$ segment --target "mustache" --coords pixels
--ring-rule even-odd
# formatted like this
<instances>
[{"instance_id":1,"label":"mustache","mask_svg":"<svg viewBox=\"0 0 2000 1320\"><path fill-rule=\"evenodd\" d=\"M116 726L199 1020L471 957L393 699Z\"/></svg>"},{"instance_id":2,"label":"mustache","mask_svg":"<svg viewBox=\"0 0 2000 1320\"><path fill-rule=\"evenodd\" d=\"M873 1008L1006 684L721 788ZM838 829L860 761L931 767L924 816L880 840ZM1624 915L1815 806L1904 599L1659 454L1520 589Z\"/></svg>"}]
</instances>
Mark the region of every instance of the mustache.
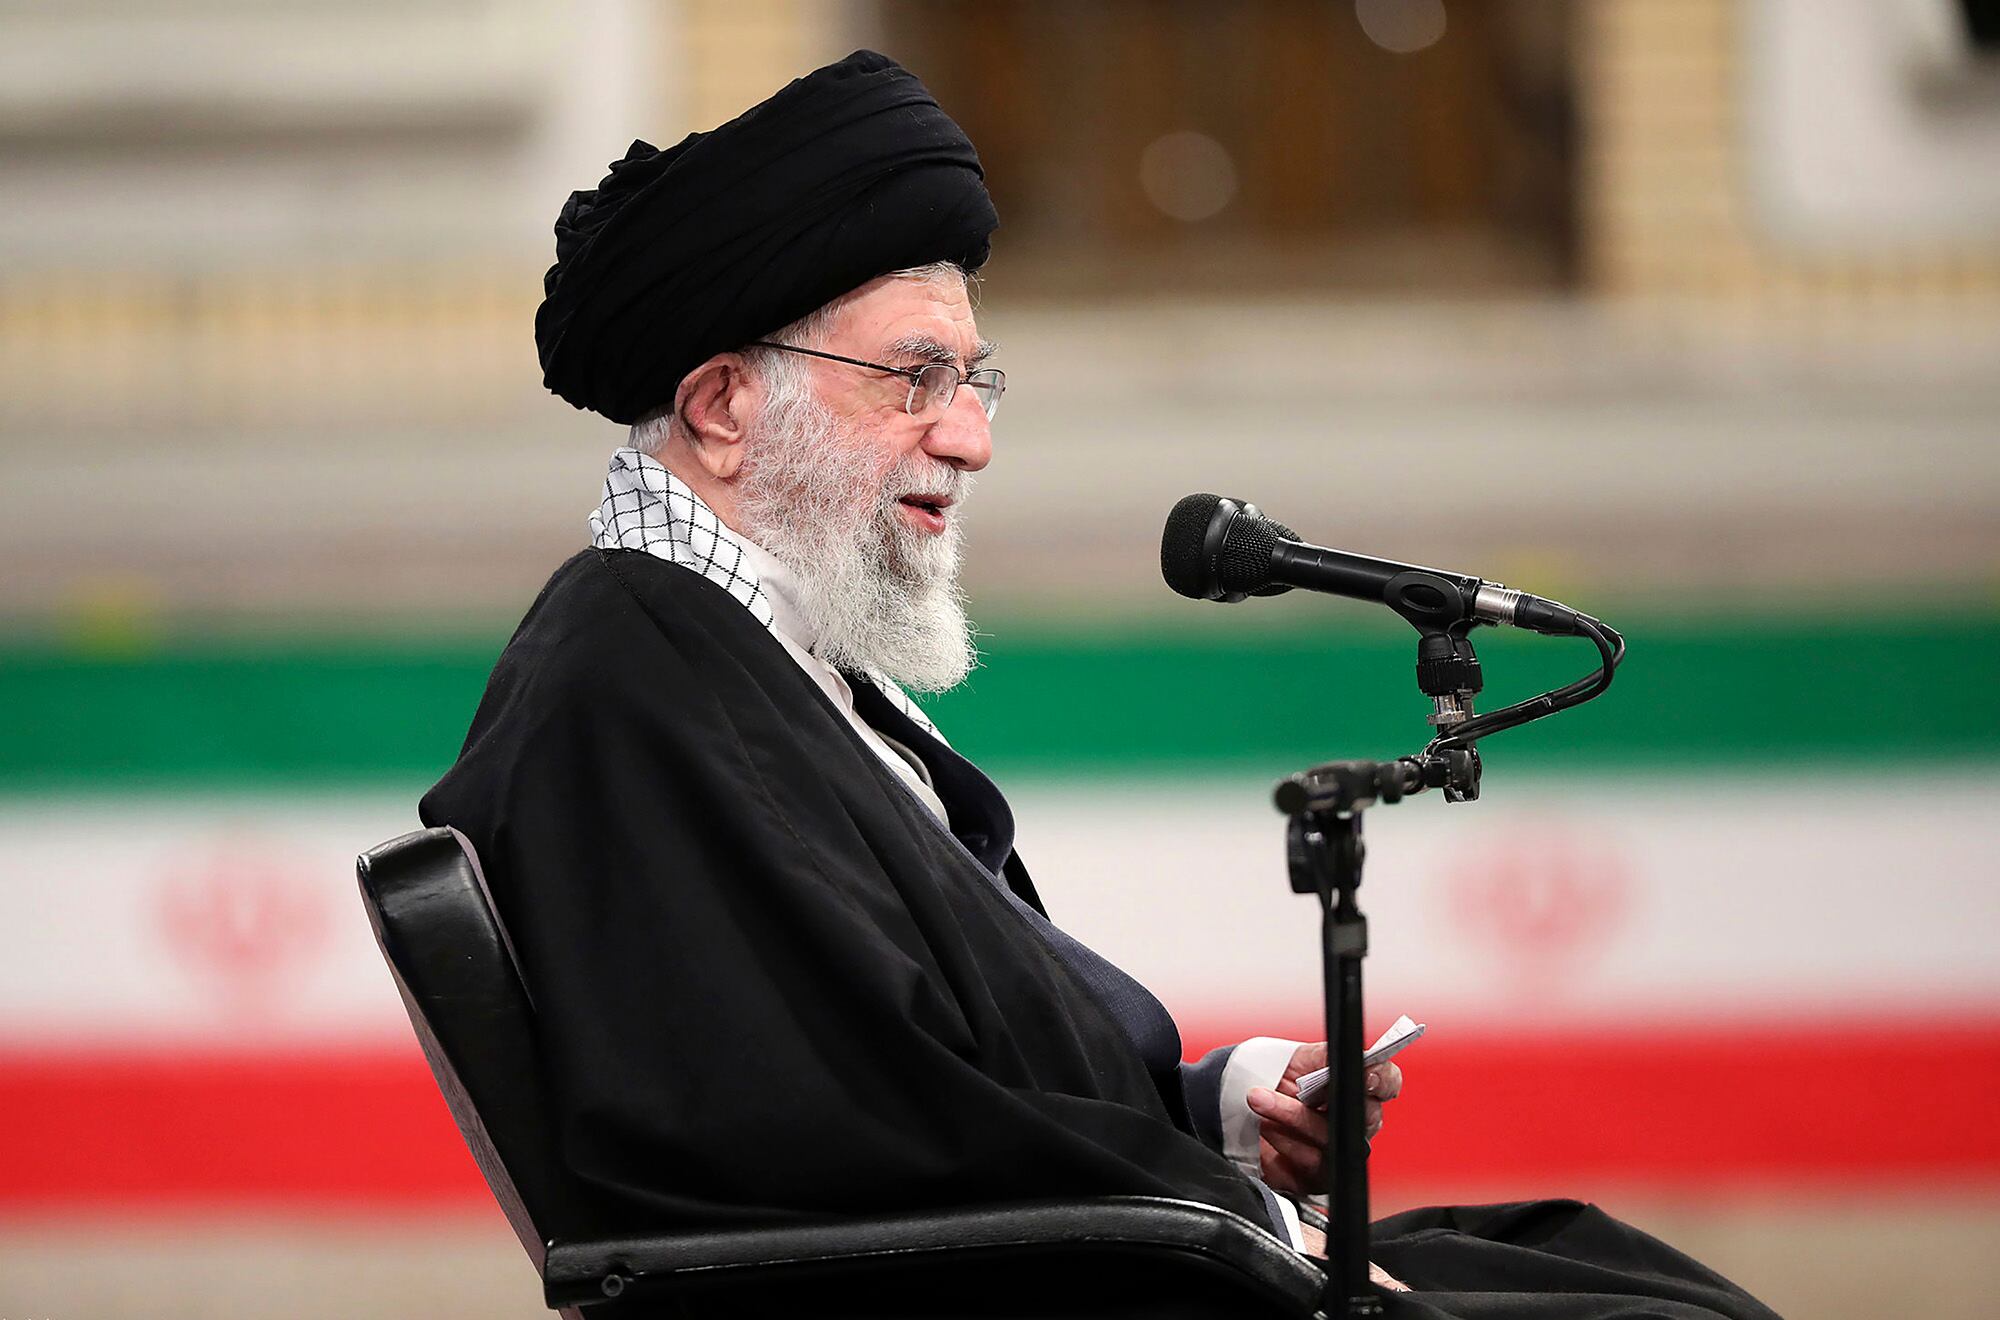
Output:
<instances>
[{"instance_id":1,"label":"mustache","mask_svg":"<svg viewBox=\"0 0 2000 1320\"><path fill-rule=\"evenodd\" d=\"M971 474L949 464L915 454L898 461L884 480L882 494L883 502L892 504L909 495L931 495L947 497L955 508L970 494L974 483Z\"/></svg>"}]
</instances>

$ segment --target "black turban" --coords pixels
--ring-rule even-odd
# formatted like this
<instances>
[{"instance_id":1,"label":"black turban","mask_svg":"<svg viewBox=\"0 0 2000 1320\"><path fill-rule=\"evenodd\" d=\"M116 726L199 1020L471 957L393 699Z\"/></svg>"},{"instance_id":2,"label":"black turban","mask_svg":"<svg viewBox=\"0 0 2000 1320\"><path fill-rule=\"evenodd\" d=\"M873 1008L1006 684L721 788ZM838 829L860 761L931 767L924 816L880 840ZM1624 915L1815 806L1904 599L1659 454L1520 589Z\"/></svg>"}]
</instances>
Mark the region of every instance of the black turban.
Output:
<instances>
[{"instance_id":1,"label":"black turban","mask_svg":"<svg viewBox=\"0 0 2000 1320\"><path fill-rule=\"evenodd\" d=\"M973 271L985 261L997 220L974 147L916 77L883 54L859 51L796 81L728 123L663 151L637 141L595 190L573 192L555 225L557 260L546 274L535 334L546 387L575 405L627 425L673 398L681 378L709 357L763 337L881 274L944 260Z\"/></svg>"}]
</instances>

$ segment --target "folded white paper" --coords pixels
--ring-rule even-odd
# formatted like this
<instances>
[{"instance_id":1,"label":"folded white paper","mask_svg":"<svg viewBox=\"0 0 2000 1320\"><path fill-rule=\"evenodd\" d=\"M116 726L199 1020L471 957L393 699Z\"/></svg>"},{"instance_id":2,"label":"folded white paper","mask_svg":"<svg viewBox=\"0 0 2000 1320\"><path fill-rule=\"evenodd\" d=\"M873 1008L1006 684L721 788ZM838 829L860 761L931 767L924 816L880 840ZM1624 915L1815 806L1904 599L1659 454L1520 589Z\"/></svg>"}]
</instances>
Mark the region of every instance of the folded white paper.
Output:
<instances>
[{"instance_id":1,"label":"folded white paper","mask_svg":"<svg viewBox=\"0 0 2000 1320\"><path fill-rule=\"evenodd\" d=\"M1421 1037L1427 1029L1425 1024L1414 1022L1406 1016L1400 1016L1363 1055L1363 1067L1369 1067L1389 1059ZM1298 1080L1298 1099L1310 1107L1318 1104L1330 1080L1330 1069L1322 1068L1301 1076Z\"/></svg>"}]
</instances>

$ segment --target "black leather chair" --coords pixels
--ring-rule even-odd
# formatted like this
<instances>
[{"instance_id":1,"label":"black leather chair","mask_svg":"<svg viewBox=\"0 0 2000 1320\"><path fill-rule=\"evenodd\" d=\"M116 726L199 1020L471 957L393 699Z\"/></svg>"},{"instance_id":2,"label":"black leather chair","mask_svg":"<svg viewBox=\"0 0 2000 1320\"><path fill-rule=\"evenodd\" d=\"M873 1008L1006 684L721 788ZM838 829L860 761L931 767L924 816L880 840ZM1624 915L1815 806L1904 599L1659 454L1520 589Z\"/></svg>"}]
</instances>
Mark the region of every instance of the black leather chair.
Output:
<instances>
[{"instance_id":1,"label":"black leather chair","mask_svg":"<svg viewBox=\"0 0 2000 1320\"><path fill-rule=\"evenodd\" d=\"M469 842L441 827L404 835L360 856L356 869L370 919L433 1073L467 1144L542 1279L545 1302L574 1320L588 1306L593 1320L632 1315L850 1315L1304 1317L1317 1314L1322 1273L1247 1220L1205 1204L1138 1196L989 1205L949 1211L788 1223L759 1228L661 1234L604 1222L561 1163L535 1041L533 1004Z\"/></svg>"}]
</instances>

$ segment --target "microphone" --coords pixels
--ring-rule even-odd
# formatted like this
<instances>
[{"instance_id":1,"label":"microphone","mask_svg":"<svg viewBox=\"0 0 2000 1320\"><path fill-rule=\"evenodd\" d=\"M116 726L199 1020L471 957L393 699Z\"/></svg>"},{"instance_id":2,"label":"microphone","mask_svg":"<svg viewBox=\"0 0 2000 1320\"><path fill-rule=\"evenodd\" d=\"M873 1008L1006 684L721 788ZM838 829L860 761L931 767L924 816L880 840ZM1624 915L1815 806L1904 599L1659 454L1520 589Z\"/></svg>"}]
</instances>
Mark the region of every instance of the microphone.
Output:
<instances>
[{"instance_id":1,"label":"microphone","mask_svg":"<svg viewBox=\"0 0 2000 1320\"><path fill-rule=\"evenodd\" d=\"M1289 528L1268 518L1253 504L1201 492L1181 499L1168 514L1161 541L1161 567L1167 586L1186 597L1233 603L1252 595L1273 595L1297 588L1385 604L1423 631L1438 630L1467 619L1515 626L1550 635L1575 635L1583 632L1577 613L1566 606L1478 578L1303 543Z\"/></svg>"}]
</instances>

